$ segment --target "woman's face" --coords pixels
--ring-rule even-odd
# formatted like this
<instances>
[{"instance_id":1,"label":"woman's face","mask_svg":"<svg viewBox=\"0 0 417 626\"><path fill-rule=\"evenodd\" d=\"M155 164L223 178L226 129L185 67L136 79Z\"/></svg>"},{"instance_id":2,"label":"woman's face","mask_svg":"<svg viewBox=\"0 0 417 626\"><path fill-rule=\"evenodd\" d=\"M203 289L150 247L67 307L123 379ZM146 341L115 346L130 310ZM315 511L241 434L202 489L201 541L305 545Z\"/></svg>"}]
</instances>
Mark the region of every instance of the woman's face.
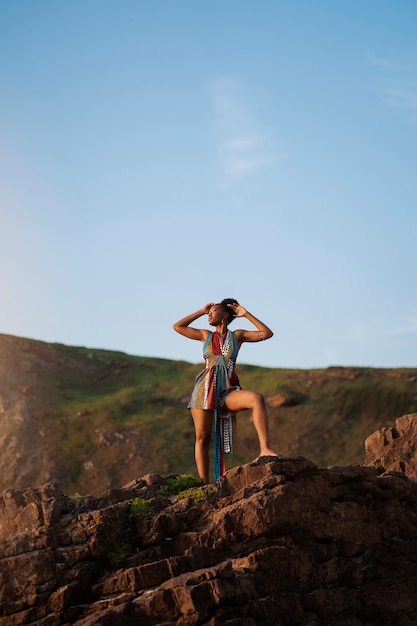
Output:
<instances>
[{"instance_id":1,"label":"woman's face","mask_svg":"<svg viewBox=\"0 0 417 626\"><path fill-rule=\"evenodd\" d=\"M208 321L210 325L215 326L219 325L226 317L226 315L224 310L222 306L218 304L214 304L210 309L208 315Z\"/></svg>"}]
</instances>

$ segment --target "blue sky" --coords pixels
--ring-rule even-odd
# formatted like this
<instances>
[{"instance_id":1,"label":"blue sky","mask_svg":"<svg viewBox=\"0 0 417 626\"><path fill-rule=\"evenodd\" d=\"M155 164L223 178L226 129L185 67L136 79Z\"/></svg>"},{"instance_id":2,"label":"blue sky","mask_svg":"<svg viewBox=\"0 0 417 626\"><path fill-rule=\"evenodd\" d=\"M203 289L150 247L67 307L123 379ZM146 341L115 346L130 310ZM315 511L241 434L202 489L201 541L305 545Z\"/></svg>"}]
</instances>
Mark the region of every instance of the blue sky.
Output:
<instances>
[{"instance_id":1,"label":"blue sky","mask_svg":"<svg viewBox=\"0 0 417 626\"><path fill-rule=\"evenodd\" d=\"M171 323L209 302L233 296L275 331L271 341L243 346L240 361L272 367L314 368L335 365L390 367L417 366L417 209L417 5L414 0L352 0L346 3L327 0L187 0L0 0L0 291L0 332L48 341L195 362L201 361L201 345L175 334ZM207 326L205 317L194 325ZM249 327L240 320L233 327Z\"/></svg>"}]
</instances>

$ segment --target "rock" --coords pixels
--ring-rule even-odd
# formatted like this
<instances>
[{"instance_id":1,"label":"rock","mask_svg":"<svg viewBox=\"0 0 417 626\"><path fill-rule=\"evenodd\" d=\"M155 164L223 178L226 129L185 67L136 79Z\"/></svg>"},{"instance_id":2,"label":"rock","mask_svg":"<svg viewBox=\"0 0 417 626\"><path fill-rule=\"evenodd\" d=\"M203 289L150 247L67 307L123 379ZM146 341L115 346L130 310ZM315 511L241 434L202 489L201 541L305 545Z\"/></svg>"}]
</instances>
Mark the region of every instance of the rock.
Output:
<instances>
[{"instance_id":1,"label":"rock","mask_svg":"<svg viewBox=\"0 0 417 626\"><path fill-rule=\"evenodd\" d=\"M269 406L274 407L284 406L289 407L298 405L302 403L302 398L298 396L288 393L283 392L267 398L266 397L266 401Z\"/></svg>"},{"instance_id":2,"label":"rock","mask_svg":"<svg viewBox=\"0 0 417 626\"><path fill-rule=\"evenodd\" d=\"M36 489L5 492L0 501L0 626L24 625L49 626L76 624L80 626L179 625L218 626L228 624L240 626L350 625L407 626L417 623L417 483L398 473L383 473L376 467L349 466L320 469L303 457L288 459L263 458L231 470L217 483L190 491L200 498L188 497L179 501L157 494L167 477L152 473L97 498L69 498L52 484ZM133 499L148 500L153 512L132 514Z\"/></svg>"},{"instance_id":3,"label":"rock","mask_svg":"<svg viewBox=\"0 0 417 626\"><path fill-rule=\"evenodd\" d=\"M417 413L411 413L403 416L395 420L395 427L384 427L371 434L365 441L366 458L365 463L366 466L374 466L383 470L394 471L405 474L409 478L417 479Z\"/></svg>"}]
</instances>

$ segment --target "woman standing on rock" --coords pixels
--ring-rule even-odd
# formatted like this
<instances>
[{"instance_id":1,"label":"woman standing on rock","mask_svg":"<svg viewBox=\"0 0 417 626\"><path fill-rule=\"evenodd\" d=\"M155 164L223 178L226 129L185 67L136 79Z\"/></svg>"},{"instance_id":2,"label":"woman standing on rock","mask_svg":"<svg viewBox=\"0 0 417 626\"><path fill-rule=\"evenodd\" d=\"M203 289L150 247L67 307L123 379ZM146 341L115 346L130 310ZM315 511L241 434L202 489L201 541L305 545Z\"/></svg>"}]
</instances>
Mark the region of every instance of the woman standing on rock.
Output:
<instances>
[{"instance_id":1,"label":"woman standing on rock","mask_svg":"<svg viewBox=\"0 0 417 626\"><path fill-rule=\"evenodd\" d=\"M174 330L188 338L204 342L203 354L206 365L205 369L197 375L189 404L194 422L196 435L195 456L198 473L203 484L209 483L209 449L212 431L213 413L215 425L214 473L216 481L225 471L223 452L231 452L232 424L232 417L236 412L251 408L253 422L259 438L260 456L279 456L269 447L269 436L268 416L264 398L260 393L248 390L242 390L235 369L236 357L243 342L258 342L272 337L273 333L266 325L251 314L234 299L225 299L217 304L211 303L173 324ZM228 329L228 323L239 317L244 317L255 326L256 330L237 330L233 332ZM216 331L194 328L189 325L207 313L209 323Z\"/></svg>"}]
</instances>

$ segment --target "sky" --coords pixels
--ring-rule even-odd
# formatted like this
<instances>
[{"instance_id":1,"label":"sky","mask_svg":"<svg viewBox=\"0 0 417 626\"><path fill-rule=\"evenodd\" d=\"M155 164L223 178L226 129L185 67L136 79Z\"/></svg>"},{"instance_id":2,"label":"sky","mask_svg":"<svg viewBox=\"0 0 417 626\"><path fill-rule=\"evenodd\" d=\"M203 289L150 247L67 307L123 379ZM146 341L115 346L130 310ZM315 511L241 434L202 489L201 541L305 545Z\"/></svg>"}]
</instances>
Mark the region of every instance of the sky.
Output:
<instances>
[{"instance_id":1,"label":"sky","mask_svg":"<svg viewBox=\"0 0 417 626\"><path fill-rule=\"evenodd\" d=\"M417 3L413 0L110 0L0 0L0 332L39 340L198 363L202 360L202 344L175 334L173 322L225 297L232 297L275 331L272 340L242 346L240 362L269 367L310 369L332 366L417 367ZM246 320L239 318L232 328L252 328ZM192 325L208 329L206 316Z\"/></svg>"}]
</instances>

